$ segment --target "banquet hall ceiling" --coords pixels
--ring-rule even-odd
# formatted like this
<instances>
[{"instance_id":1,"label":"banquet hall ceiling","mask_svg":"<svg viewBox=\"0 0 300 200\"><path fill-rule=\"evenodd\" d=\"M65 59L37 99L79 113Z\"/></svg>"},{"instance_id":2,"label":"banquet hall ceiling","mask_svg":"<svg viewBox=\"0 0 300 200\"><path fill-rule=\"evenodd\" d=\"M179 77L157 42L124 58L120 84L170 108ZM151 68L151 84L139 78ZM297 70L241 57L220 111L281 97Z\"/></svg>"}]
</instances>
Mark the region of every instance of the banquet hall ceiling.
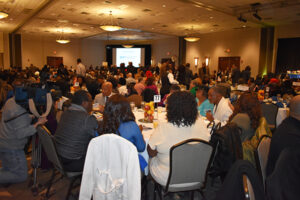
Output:
<instances>
[{"instance_id":1,"label":"banquet hall ceiling","mask_svg":"<svg viewBox=\"0 0 300 200\"><path fill-rule=\"evenodd\" d=\"M275 26L289 24L300 24L300 0L189 0L81 0L0 0L0 10L9 14L9 17L0 20L0 31L31 34L34 35L57 36L62 29L67 36L71 38L85 38L90 37L102 40L146 40L157 39L172 36L183 36L188 34L199 35L206 33L237 29L245 29L252 27ZM107 33L99 28L100 24L104 22L111 10L113 15L123 29L119 31ZM247 20L247 22L239 21L238 17ZM252 15L256 13L258 17Z\"/></svg>"}]
</instances>

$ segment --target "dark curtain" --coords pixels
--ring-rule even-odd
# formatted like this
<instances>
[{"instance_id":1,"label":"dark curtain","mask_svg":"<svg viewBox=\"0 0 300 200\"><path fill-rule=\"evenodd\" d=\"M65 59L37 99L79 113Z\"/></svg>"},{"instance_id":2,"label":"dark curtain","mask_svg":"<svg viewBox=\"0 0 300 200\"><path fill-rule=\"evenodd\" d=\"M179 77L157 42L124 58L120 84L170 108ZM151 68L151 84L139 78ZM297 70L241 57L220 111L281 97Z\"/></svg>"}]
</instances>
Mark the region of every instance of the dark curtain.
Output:
<instances>
[{"instance_id":1,"label":"dark curtain","mask_svg":"<svg viewBox=\"0 0 300 200\"><path fill-rule=\"evenodd\" d=\"M287 70L299 70L300 68L300 38L287 38L283 39L278 39L277 61L276 64L276 73L278 74L282 73L286 73Z\"/></svg>"}]
</instances>

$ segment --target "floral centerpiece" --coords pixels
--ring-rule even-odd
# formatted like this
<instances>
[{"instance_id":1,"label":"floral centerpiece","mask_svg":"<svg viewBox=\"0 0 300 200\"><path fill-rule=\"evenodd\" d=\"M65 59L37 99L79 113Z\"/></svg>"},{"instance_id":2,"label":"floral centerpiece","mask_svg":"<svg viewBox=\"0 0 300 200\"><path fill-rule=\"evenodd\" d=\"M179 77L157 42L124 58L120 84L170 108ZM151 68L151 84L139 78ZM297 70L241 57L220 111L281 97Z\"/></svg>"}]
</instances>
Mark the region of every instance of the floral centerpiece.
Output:
<instances>
[{"instance_id":1,"label":"floral centerpiece","mask_svg":"<svg viewBox=\"0 0 300 200\"><path fill-rule=\"evenodd\" d=\"M150 101L152 102L146 103L145 102L144 111L144 121L149 122L151 122L152 124L154 117L153 115L154 111L154 102Z\"/></svg>"}]
</instances>

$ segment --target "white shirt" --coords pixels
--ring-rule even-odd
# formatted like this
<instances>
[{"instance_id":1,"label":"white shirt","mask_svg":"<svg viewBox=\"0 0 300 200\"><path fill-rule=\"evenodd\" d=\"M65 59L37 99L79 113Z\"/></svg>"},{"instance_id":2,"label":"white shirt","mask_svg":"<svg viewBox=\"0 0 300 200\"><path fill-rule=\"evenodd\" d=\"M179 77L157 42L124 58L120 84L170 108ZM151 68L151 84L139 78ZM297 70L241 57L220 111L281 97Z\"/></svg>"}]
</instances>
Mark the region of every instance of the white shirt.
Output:
<instances>
[{"instance_id":1,"label":"white shirt","mask_svg":"<svg viewBox=\"0 0 300 200\"><path fill-rule=\"evenodd\" d=\"M81 76L85 77L86 72L86 68L82 63L78 63L76 67L76 74Z\"/></svg>"},{"instance_id":2,"label":"white shirt","mask_svg":"<svg viewBox=\"0 0 300 200\"><path fill-rule=\"evenodd\" d=\"M205 141L210 141L210 134L203 119L199 118L195 122L192 126L184 127L179 127L170 123L166 122L164 123L160 123L151 136L148 143L152 150L158 150L158 154L150 160L150 171L152 176L156 181L162 185L166 185L167 180L169 173L169 152L171 147L176 144L183 141L188 139L195 138L201 139Z\"/></svg>"},{"instance_id":3,"label":"white shirt","mask_svg":"<svg viewBox=\"0 0 300 200\"><path fill-rule=\"evenodd\" d=\"M218 104L214 106L213 113L214 120L216 124L220 122L222 126L226 124L229 119L229 118L233 112L229 106L229 99L222 97L222 98Z\"/></svg>"},{"instance_id":4,"label":"white shirt","mask_svg":"<svg viewBox=\"0 0 300 200\"><path fill-rule=\"evenodd\" d=\"M168 78L170 83L173 84L178 84L179 82L178 81L174 79L174 75L172 73L168 73Z\"/></svg>"},{"instance_id":5,"label":"white shirt","mask_svg":"<svg viewBox=\"0 0 300 200\"><path fill-rule=\"evenodd\" d=\"M124 96L128 94L128 91L126 85L122 85L124 86L120 86L118 89L119 93Z\"/></svg>"}]
</instances>

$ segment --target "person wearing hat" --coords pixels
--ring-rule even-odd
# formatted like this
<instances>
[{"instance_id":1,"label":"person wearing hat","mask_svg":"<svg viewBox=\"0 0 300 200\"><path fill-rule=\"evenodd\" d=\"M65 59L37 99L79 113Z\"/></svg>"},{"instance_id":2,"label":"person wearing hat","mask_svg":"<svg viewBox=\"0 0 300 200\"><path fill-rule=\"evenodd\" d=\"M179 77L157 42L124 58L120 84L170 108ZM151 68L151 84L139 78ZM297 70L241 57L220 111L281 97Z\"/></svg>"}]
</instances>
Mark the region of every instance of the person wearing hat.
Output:
<instances>
[{"instance_id":1,"label":"person wearing hat","mask_svg":"<svg viewBox=\"0 0 300 200\"><path fill-rule=\"evenodd\" d=\"M299 146L300 144L300 95L297 95L291 100L290 105L290 116L285 119L278 127L273 135L271 142L267 165L266 170L266 175L269 176L273 171L280 154L284 149L288 147Z\"/></svg>"}]
</instances>

